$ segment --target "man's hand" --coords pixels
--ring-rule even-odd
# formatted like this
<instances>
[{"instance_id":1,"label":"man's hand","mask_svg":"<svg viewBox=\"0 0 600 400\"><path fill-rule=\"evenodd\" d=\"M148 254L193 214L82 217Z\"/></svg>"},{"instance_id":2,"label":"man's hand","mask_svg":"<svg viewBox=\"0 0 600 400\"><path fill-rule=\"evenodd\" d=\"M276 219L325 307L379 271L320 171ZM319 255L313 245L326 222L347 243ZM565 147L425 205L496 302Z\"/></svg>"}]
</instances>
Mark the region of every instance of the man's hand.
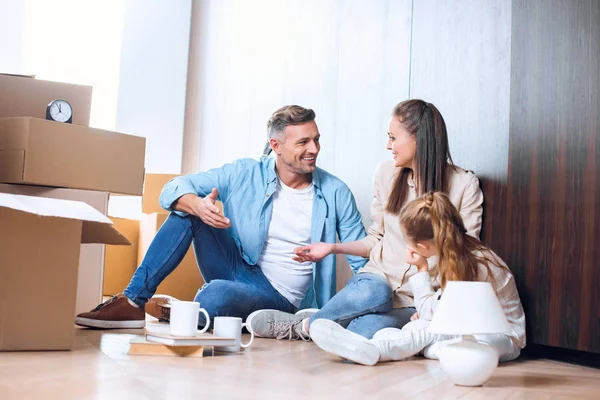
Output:
<instances>
[{"instance_id":1,"label":"man's hand","mask_svg":"<svg viewBox=\"0 0 600 400\"><path fill-rule=\"evenodd\" d=\"M418 272L424 272L428 271L428 266L427 259L419 254L413 249L407 246L405 256L405 261L409 264L414 265L418 268Z\"/></svg>"},{"instance_id":2,"label":"man's hand","mask_svg":"<svg viewBox=\"0 0 600 400\"><path fill-rule=\"evenodd\" d=\"M294 253L297 254L292 258L299 263L308 261L316 262L321 260L330 254L334 252L335 244L326 243L322 242L311 244L306 246L300 247L294 249Z\"/></svg>"},{"instance_id":3,"label":"man's hand","mask_svg":"<svg viewBox=\"0 0 600 400\"><path fill-rule=\"evenodd\" d=\"M227 228L231 226L230 220L221 214L219 209L215 204L218 196L218 192L216 188L213 188L210 194L203 198L193 194L187 194L179 198L174 206L175 210L183 211L198 217L205 223L210 226L221 229Z\"/></svg>"}]
</instances>

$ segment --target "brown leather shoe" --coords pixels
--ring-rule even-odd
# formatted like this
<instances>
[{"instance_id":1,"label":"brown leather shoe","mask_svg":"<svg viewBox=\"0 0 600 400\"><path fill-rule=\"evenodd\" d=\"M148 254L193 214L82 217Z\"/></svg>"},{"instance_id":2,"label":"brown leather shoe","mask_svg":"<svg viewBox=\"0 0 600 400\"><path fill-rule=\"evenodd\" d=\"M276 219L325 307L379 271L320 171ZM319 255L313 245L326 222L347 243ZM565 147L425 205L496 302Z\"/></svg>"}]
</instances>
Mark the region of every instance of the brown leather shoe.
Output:
<instances>
[{"instance_id":1,"label":"brown leather shoe","mask_svg":"<svg viewBox=\"0 0 600 400\"><path fill-rule=\"evenodd\" d=\"M141 328L145 327L145 313L143 308L136 307L130 304L126 296L120 294L112 297L89 312L78 314L74 322L80 326L105 329L118 329Z\"/></svg>"},{"instance_id":2,"label":"brown leather shoe","mask_svg":"<svg viewBox=\"0 0 600 400\"><path fill-rule=\"evenodd\" d=\"M165 295L156 295L149 299L145 306L145 312L150 315L156 318L162 322L170 322L170 313L171 303L179 300L171 296Z\"/></svg>"}]
</instances>

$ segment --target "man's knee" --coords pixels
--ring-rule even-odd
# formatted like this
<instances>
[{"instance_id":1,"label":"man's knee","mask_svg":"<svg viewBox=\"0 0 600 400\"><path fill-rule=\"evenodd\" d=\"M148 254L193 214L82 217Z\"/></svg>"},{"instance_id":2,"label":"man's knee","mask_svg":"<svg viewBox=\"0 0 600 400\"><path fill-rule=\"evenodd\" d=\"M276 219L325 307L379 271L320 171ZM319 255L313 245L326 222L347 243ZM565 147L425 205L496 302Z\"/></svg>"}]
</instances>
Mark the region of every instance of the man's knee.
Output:
<instances>
[{"instance_id":1,"label":"man's knee","mask_svg":"<svg viewBox=\"0 0 600 400\"><path fill-rule=\"evenodd\" d=\"M222 310L228 307L235 299L233 298L235 295L232 287L234 282L226 280L215 279L210 282L205 284L197 293L194 300L199 303L201 307L207 310L212 317L220 314Z\"/></svg>"},{"instance_id":2,"label":"man's knee","mask_svg":"<svg viewBox=\"0 0 600 400\"><path fill-rule=\"evenodd\" d=\"M187 216L183 217L187 220L191 227L193 232L196 233L200 233L205 232L212 228L211 226L205 223L202 219L197 216L189 214Z\"/></svg>"}]
</instances>

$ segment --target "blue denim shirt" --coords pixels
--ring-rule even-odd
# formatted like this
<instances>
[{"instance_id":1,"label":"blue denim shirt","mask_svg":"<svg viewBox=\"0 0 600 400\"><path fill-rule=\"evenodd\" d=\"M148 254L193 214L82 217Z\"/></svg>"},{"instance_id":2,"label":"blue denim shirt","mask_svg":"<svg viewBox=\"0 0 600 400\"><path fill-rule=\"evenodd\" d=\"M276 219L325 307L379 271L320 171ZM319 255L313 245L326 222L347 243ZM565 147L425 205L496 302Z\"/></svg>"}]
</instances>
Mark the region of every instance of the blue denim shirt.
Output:
<instances>
[{"instance_id":1,"label":"blue denim shirt","mask_svg":"<svg viewBox=\"0 0 600 400\"><path fill-rule=\"evenodd\" d=\"M231 222L230 232L243 259L250 265L257 264L264 245L272 213L272 196L276 189L275 159L263 156L259 161L252 159L240 159L219 168L175 178L166 184L160 196L160 204L166 210L173 211L182 216L187 214L170 208L173 202L185 194L193 193L203 197L210 193L213 187L218 189L219 199L223 204L224 214ZM317 167L313 173L314 197L312 219L311 241L335 243L337 234L341 242L355 241L366 236L361 217L350 189L339 178ZM300 307L322 307L336 292L336 264L335 255L330 255L319 262L314 263L313 272L313 282ZM368 261L361 257L346 256L354 273Z\"/></svg>"}]
</instances>

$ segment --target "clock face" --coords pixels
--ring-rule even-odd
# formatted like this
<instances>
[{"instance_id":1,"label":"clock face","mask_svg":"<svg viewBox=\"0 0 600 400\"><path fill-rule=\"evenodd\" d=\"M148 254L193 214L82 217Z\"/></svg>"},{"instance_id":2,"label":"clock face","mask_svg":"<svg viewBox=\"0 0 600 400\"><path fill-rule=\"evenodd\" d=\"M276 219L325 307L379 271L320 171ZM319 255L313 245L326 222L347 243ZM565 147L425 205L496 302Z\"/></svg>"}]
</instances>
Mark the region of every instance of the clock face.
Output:
<instances>
[{"instance_id":1,"label":"clock face","mask_svg":"<svg viewBox=\"0 0 600 400\"><path fill-rule=\"evenodd\" d=\"M71 119L72 115L72 110L71 106L67 101L63 100L54 100L50 105L49 109L49 113L51 117L54 121L61 122L65 122Z\"/></svg>"}]
</instances>

